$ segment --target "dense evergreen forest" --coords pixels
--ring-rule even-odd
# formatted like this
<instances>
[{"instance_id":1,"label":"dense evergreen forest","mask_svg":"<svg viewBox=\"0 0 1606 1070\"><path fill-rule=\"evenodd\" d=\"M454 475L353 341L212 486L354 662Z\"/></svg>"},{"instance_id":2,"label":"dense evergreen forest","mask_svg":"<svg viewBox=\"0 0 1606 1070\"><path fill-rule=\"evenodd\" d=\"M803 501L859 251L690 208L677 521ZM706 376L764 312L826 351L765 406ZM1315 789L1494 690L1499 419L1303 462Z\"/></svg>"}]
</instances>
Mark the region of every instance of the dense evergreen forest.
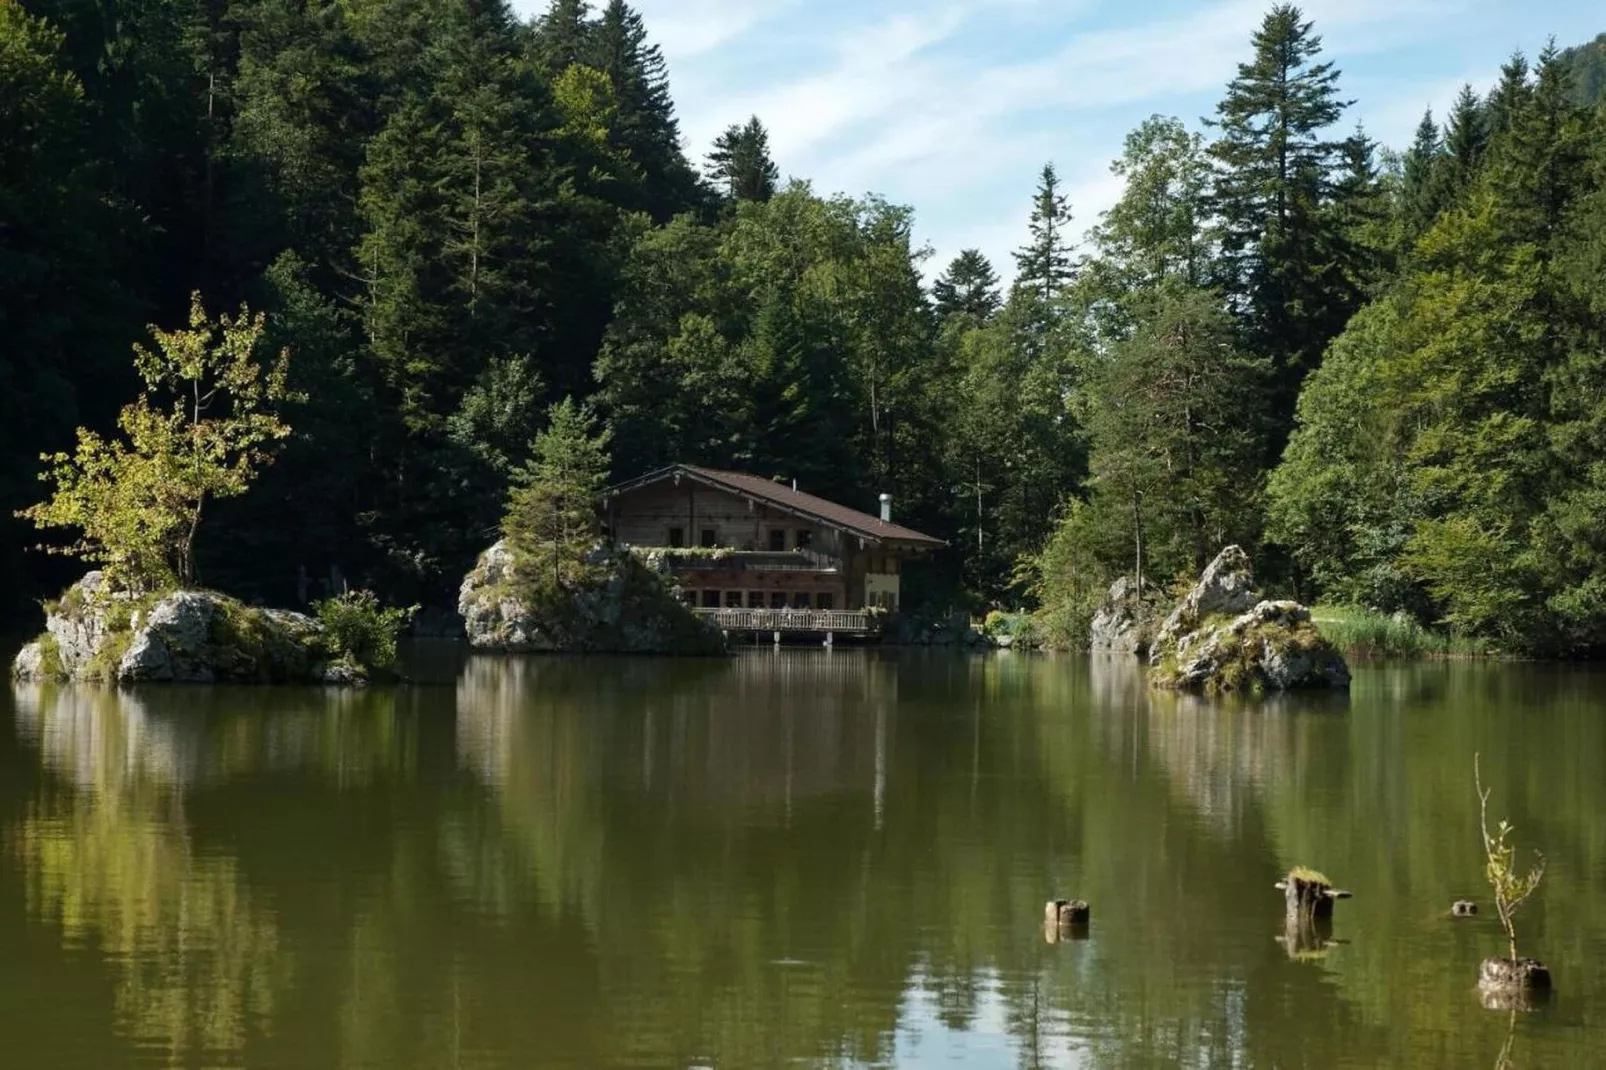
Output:
<instances>
[{"instance_id":1,"label":"dense evergreen forest","mask_svg":"<svg viewBox=\"0 0 1606 1070\"><path fill-rule=\"evenodd\" d=\"M526 24L501 0L0 0L0 602L42 595L70 576L14 511L40 499L39 454L72 448L75 426L106 430L137 386L129 352L155 326L181 325L197 290L211 311L265 311L270 345L291 351L291 438L250 495L218 505L198 554L203 583L286 603L334 570L400 599L442 603L497 528L509 486L554 400L583 400L610 429L617 477L680 460L753 470L865 508L890 490L905 521L953 540L924 585L935 601L1041 605L1070 632L1114 575L1136 572L1167 583L1233 540L1249 546L1273 582L1311 597L1406 613L1513 650L1568 655L1606 648L1606 123L1595 106L1606 85L1606 42L1508 61L1496 86L1466 88L1447 116L1428 115L1403 153L1380 148L1356 124L1316 30L1291 6L1272 7L1204 124L1155 116L1130 134L1115 167L1126 193L1078 245L1055 168L1043 167L1009 287L979 252L964 251L928 285L909 209L872 197L828 196L777 171L760 117L740 117L694 161L680 138L664 59L629 3L559 0Z\"/></svg>"}]
</instances>

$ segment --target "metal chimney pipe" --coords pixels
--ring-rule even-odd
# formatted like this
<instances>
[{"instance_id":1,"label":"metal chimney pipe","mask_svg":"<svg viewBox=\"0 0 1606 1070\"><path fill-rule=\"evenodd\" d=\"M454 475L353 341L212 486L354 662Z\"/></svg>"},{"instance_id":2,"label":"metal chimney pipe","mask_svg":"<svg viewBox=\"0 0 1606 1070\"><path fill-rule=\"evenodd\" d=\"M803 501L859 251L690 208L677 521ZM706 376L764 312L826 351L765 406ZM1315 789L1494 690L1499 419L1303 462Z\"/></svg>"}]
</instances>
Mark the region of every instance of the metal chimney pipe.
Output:
<instances>
[{"instance_id":1,"label":"metal chimney pipe","mask_svg":"<svg viewBox=\"0 0 1606 1070\"><path fill-rule=\"evenodd\" d=\"M892 519L892 495L884 492L879 495L880 509L880 518L882 522L890 523Z\"/></svg>"}]
</instances>

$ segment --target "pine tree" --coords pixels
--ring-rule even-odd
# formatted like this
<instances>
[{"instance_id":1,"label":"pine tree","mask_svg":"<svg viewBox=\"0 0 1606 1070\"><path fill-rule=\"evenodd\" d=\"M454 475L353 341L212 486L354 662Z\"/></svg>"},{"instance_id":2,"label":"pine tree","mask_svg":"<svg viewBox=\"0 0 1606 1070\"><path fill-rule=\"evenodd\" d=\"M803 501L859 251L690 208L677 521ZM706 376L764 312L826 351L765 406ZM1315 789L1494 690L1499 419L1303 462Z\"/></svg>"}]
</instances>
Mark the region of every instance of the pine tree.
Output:
<instances>
[{"instance_id":1,"label":"pine tree","mask_svg":"<svg viewBox=\"0 0 1606 1070\"><path fill-rule=\"evenodd\" d=\"M627 152L646 177L640 206L660 222L699 203L702 198L696 174L681 149L679 128L668 86L667 64L658 45L650 43L641 16L624 0L609 0L591 35L590 64L609 76L619 106L613 134L613 144Z\"/></svg>"},{"instance_id":2,"label":"pine tree","mask_svg":"<svg viewBox=\"0 0 1606 1070\"><path fill-rule=\"evenodd\" d=\"M1488 141L1487 114L1484 106L1470 86L1464 84L1452 106L1447 122L1443 140L1445 184L1444 195L1447 201L1453 202L1460 197L1471 183L1481 163Z\"/></svg>"},{"instance_id":3,"label":"pine tree","mask_svg":"<svg viewBox=\"0 0 1606 1070\"><path fill-rule=\"evenodd\" d=\"M1031 295L1040 304L1047 306L1060 297L1074 277L1074 273L1066 235L1071 219L1071 212L1067 198L1060 190L1060 184L1054 164L1046 163L1041 171L1029 223L1031 238L1029 243L1015 253L1017 266L1016 289Z\"/></svg>"},{"instance_id":4,"label":"pine tree","mask_svg":"<svg viewBox=\"0 0 1606 1070\"><path fill-rule=\"evenodd\" d=\"M573 65L593 62L593 27L589 0L551 0L547 9L535 22L531 40L531 53L537 65L553 80Z\"/></svg>"},{"instance_id":5,"label":"pine tree","mask_svg":"<svg viewBox=\"0 0 1606 1070\"><path fill-rule=\"evenodd\" d=\"M1002 305L998 276L989 261L978 249L967 249L960 252L933 284L932 295L939 321L957 315L966 315L978 326L989 321Z\"/></svg>"},{"instance_id":6,"label":"pine tree","mask_svg":"<svg viewBox=\"0 0 1606 1070\"><path fill-rule=\"evenodd\" d=\"M1413 144L1404 154L1401 199L1401 225L1403 238L1407 246L1427 230L1444 206L1442 192L1444 185L1443 145L1439 128L1430 109L1425 112L1417 128Z\"/></svg>"},{"instance_id":7,"label":"pine tree","mask_svg":"<svg viewBox=\"0 0 1606 1070\"><path fill-rule=\"evenodd\" d=\"M590 409L567 398L549 408L547 427L533 440L530 462L515 475L516 483L502 527L516 554L524 560L535 577L549 578L559 590L583 584L588 574L587 558L600 531L599 506L609 470L608 432L596 430L597 421Z\"/></svg>"},{"instance_id":8,"label":"pine tree","mask_svg":"<svg viewBox=\"0 0 1606 1070\"><path fill-rule=\"evenodd\" d=\"M1532 89L1529 77L1530 69L1525 56L1519 52L1512 55L1502 67L1499 81L1489 95L1486 103L1487 117L1486 128L1490 137L1498 136L1511 128L1518 113L1530 98Z\"/></svg>"},{"instance_id":9,"label":"pine tree","mask_svg":"<svg viewBox=\"0 0 1606 1070\"><path fill-rule=\"evenodd\" d=\"M1329 209L1344 162L1345 142L1325 136L1350 103L1337 96L1338 72L1331 63L1317 62L1322 42L1296 7L1284 4L1274 7L1253 37L1254 59L1241 65L1217 111L1218 140L1210 147L1219 167L1212 199L1220 219L1224 288L1241 311L1252 349L1273 359L1278 372L1273 402L1285 421L1290 418L1300 383L1358 304L1357 275L1338 215Z\"/></svg>"},{"instance_id":10,"label":"pine tree","mask_svg":"<svg viewBox=\"0 0 1606 1070\"><path fill-rule=\"evenodd\" d=\"M746 124L732 124L719 136L707 158L707 174L710 181L721 187L730 201L767 201L774 196L779 182L779 171L769 154L768 133L759 119L754 115Z\"/></svg>"}]
</instances>

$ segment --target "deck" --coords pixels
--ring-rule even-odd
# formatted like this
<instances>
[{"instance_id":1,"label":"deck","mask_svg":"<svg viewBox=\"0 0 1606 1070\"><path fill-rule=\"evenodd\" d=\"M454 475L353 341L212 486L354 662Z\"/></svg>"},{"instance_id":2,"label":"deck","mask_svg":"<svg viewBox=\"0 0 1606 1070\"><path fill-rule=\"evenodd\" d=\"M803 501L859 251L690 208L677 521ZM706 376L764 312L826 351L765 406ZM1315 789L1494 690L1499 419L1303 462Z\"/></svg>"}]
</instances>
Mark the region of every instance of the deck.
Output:
<instances>
[{"instance_id":1,"label":"deck","mask_svg":"<svg viewBox=\"0 0 1606 1070\"><path fill-rule=\"evenodd\" d=\"M788 634L804 633L832 635L873 635L879 630L870 612L802 609L749 609L723 608L693 610L700 617L714 621L725 632L766 632Z\"/></svg>"}]
</instances>

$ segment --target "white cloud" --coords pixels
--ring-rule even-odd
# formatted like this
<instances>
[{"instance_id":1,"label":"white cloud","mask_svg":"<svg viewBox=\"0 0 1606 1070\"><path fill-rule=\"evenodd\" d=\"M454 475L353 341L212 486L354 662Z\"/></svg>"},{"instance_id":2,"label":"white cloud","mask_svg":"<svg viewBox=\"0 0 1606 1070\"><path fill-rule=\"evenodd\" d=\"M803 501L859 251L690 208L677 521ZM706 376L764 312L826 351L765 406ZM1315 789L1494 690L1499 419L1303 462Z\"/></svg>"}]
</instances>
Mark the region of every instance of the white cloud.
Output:
<instances>
[{"instance_id":1,"label":"white cloud","mask_svg":"<svg viewBox=\"0 0 1606 1070\"><path fill-rule=\"evenodd\" d=\"M755 27L796 7L804 0L635 0L634 7L642 14L652 38L671 61L694 59L740 38Z\"/></svg>"},{"instance_id":2,"label":"white cloud","mask_svg":"<svg viewBox=\"0 0 1606 1070\"><path fill-rule=\"evenodd\" d=\"M698 160L721 129L756 113L770 130L772 150L783 173L809 178L821 192L878 193L915 207L917 232L934 246L933 271L963 247L982 247L1003 274L1013 268L1008 253L1024 241L1032 184L1043 161L1055 160L1072 198L1078 231L1118 198L1121 185L1107 170L1127 131L1152 112L1176 114L1195 127L1248 54L1250 37L1264 16L1270 0L1127 0L1124 6L1111 0L635 0L653 38L664 47L689 155ZM1304 0L1301 7L1325 40L1326 56L1345 70L1344 91L1362 101L1351 115L1365 119L1372 135L1398 147L1408 137L1425 103L1446 107L1463 78L1449 75L1482 62L1498 63L1506 45L1488 54L1491 19L1521 23L1484 0ZM1439 56L1458 40L1466 57L1430 71L1414 58ZM1412 55L1410 68L1373 55Z\"/></svg>"}]
</instances>

